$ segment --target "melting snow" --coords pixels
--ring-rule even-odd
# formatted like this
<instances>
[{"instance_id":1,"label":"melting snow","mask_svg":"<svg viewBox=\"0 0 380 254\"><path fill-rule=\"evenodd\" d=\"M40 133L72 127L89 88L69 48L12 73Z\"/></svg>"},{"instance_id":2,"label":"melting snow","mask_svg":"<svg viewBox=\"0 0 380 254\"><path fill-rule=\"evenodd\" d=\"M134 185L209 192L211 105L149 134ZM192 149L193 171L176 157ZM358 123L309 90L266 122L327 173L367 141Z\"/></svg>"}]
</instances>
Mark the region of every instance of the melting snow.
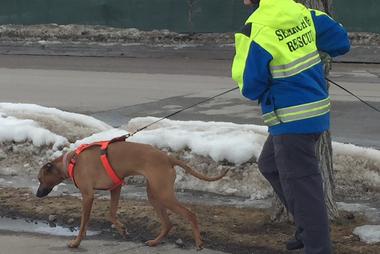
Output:
<instances>
[{"instance_id":1,"label":"melting snow","mask_svg":"<svg viewBox=\"0 0 380 254\"><path fill-rule=\"evenodd\" d=\"M371 244L379 243L380 241L380 225L364 225L366 226L361 226L354 229L353 233L358 236L359 236L360 240L366 243Z\"/></svg>"},{"instance_id":2,"label":"melting snow","mask_svg":"<svg viewBox=\"0 0 380 254\"><path fill-rule=\"evenodd\" d=\"M176 153L180 158L185 159L196 169L210 175L218 173L227 168L232 169L227 177L218 182L207 184L184 174L183 170L179 170L176 184L178 188L197 190L256 199L262 199L271 195L271 188L258 171L256 162L267 136L267 128L263 126L216 122L182 121L163 120L130 138L131 141L151 144L159 148ZM62 154L61 146L66 146L65 150L73 149L81 144L102 140L106 140L126 134L153 122L159 119L151 117L137 118L131 120L128 125L118 129L114 129L110 126L92 117L62 111L57 109L28 104L22 104L0 103L0 167L4 169L0 174L7 175L33 175L43 163ZM375 191L380 187L380 151L368 148L334 142L334 164L336 172L337 185L339 193L349 196L355 195L360 196L367 195L368 190Z\"/></svg>"}]
</instances>

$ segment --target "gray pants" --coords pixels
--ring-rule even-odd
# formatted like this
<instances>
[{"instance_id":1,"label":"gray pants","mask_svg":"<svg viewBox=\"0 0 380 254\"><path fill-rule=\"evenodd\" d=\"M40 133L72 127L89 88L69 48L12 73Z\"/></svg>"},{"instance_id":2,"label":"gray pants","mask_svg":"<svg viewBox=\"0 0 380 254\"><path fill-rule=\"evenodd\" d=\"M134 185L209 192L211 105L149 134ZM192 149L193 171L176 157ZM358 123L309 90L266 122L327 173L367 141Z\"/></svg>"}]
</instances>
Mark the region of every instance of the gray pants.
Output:
<instances>
[{"instance_id":1,"label":"gray pants","mask_svg":"<svg viewBox=\"0 0 380 254\"><path fill-rule=\"evenodd\" d=\"M329 223L324 199L323 184L320 172L319 165L316 155L316 144L321 134L299 134L291 135L269 136L264 146L258 162L259 169L264 176L270 183L282 202L293 216L297 227L302 231L300 237L304 244L306 254L331 254L331 245L329 229Z\"/></svg>"}]
</instances>

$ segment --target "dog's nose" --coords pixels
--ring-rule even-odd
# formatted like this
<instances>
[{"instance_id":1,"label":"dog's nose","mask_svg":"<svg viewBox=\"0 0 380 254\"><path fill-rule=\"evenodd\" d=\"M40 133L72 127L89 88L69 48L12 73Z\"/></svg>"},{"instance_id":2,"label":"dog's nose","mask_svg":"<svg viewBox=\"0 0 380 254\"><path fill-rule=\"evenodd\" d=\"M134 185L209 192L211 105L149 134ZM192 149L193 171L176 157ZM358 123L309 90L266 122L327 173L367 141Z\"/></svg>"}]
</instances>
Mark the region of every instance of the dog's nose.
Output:
<instances>
[{"instance_id":1,"label":"dog's nose","mask_svg":"<svg viewBox=\"0 0 380 254\"><path fill-rule=\"evenodd\" d=\"M36 194L36 196L40 198L43 197L47 196L51 191L53 189L43 188L39 188Z\"/></svg>"}]
</instances>

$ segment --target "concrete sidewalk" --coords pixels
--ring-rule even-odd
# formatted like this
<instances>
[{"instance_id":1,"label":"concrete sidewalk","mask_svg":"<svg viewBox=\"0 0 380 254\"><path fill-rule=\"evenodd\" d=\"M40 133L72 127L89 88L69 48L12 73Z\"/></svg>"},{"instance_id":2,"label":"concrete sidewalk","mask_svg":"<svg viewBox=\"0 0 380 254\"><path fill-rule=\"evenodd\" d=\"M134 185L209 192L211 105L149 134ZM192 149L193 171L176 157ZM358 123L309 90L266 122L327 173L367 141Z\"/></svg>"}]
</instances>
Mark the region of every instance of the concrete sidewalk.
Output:
<instances>
[{"instance_id":1,"label":"concrete sidewalk","mask_svg":"<svg viewBox=\"0 0 380 254\"><path fill-rule=\"evenodd\" d=\"M205 249L200 252L195 249L183 249L170 244L163 244L157 247L151 248L146 246L142 243L127 242L98 240L86 240L82 241L81 246L77 249L69 249L66 245L70 238L64 237L54 237L39 235L32 235L9 233L4 232L0 234L0 254L26 254L24 253L33 254L57 254L78 253L101 254L180 254L222 254L226 252L222 252Z\"/></svg>"}]
</instances>

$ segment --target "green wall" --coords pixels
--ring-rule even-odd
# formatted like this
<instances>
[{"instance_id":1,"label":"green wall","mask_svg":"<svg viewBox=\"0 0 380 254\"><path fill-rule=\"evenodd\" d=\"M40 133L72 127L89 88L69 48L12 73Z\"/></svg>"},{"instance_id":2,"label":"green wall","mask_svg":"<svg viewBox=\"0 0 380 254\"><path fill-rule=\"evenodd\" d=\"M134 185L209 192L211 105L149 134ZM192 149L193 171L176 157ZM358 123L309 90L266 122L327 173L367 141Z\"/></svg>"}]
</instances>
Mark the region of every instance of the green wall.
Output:
<instances>
[{"instance_id":1,"label":"green wall","mask_svg":"<svg viewBox=\"0 0 380 254\"><path fill-rule=\"evenodd\" d=\"M216 32L233 31L241 26L242 22L249 14L249 10L243 7L242 1L232 0L194 0L195 4L193 8L189 7L188 0L151 0L147 1L139 0L0 0L0 24L40 24L44 23L75 24L104 25L118 27L135 27L142 30L165 29L180 32L186 32L190 31L199 32ZM189 18L190 11L192 19Z\"/></svg>"},{"instance_id":2,"label":"green wall","mask_svg":"<svg viewBox=\"0 0 380 254\"><path fill-rule=\"evenodd\" d=\"M147 1L141 0L0 0L0 24L39 24L46 23L104 25L118 27L135 27L142 30L165 29L180 32L219 32L234 31L239 30L250 11L242 5L243 0L151 0ZM378 15L380 11L380 5L376 4L379 0L335 0L335 10L336 18L344 24L350 31L363 31L380 32L380 19ZM194 2L193 8L189 6L190 1Z\"/></svg>"},{"instance_id":3,"label":"green wall","mask_svg":"<svg viewBox=\"0 0 380 254\"><path fill-rule=\"evenodd\" d=\"M342 23L349 31L363 32L373 32L380 33L380 0L334 0L334 17Z\"/></svg>"}]
</instances>

